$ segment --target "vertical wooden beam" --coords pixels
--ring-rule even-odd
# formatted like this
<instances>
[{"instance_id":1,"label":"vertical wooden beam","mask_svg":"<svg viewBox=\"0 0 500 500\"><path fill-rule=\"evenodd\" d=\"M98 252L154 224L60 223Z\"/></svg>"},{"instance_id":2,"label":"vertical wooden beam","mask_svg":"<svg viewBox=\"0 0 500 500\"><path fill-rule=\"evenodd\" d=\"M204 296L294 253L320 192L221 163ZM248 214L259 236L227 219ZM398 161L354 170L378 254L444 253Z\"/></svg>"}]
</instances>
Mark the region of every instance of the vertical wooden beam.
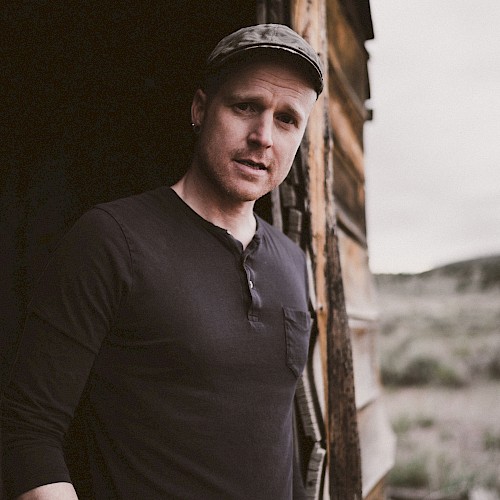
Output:
<instances>
[{"instance_id":1,"label":"vertical wooden beam","mask_svg":"<svg viewBox=\"0 0 500 500\"><path fill-rule=\"evenodd\" d=\"M327 135L324 115L328 105L327 92L323 92L311 113L308 126L301 146L302 164L305 171L307 195L306 208L310 221L310 247L313 266L316 300L316 314L322 358L323 375L325 391L324 398L328 401L327 359L326 355L328 306L326 276L326 255L324 251L326 244L325 232L327 207L325 201L325 160L328 156L328 146L324 139ZM320 16L316 15L320 4L318 1L308 2L304 0L291 0L291 26L302 36L323 56L318 48L323 45L320 30ZM329 416L324 415L326 423ZM324 66L326 60L322 57Z\"/></svg>"},{"instance_id":2,"label":"vertical wooden beam","mask_svg":"<svg viewBox=\"0 0 500 500\"><path fill-rule=\"evenodd\" d=\"M325 89L312 113L302 148L303 162L308 172L308 208L310 220L312 258L313 262L317 303L317 322L321 346L327 407L325 418L328 449L330 498L340 500L358 500L362 499L360 453L355 400L351 344L343 287L338 244L333 195L333 144L331 136L329 113L327 30L325 0L291 0L291 23L293 28L307 40L320 54L325 70Z\"/></svg>"}]
</instances>

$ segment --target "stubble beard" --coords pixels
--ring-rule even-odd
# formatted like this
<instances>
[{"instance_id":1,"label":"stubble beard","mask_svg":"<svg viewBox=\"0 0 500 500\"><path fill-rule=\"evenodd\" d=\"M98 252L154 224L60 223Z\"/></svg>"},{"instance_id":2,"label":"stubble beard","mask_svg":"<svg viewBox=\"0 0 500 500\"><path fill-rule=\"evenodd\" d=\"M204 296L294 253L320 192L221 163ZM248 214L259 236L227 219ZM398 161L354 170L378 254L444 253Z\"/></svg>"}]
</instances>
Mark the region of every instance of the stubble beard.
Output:
<instances>
[{"instance_id":1,"label":"stubble beard","mask_svg":"<svg viewBox=\"0 0 500 500\"><path fill-rule=\"evenodd\" d=\"M244 183L253 181L238 180L232 171L235 167L230 164L232 160L225 160L219 157L212 159L208 159L201 153L200 148L195 155L197 167L203 177L211 187L211 189L217 193L225 199L229 199L235 202L254 202L271 191L275 186L268 180L257 188L249 190L244 188ZM262 159L254 153L241 149L230 153L229 158L237 158L256 157L266 165L269 171L274 171L274 161L265 159L261 154ZM222 168L218 168L217 165L222 165ZM226 161L226 166L222 163Z\"/></svg>"}]
</instances>

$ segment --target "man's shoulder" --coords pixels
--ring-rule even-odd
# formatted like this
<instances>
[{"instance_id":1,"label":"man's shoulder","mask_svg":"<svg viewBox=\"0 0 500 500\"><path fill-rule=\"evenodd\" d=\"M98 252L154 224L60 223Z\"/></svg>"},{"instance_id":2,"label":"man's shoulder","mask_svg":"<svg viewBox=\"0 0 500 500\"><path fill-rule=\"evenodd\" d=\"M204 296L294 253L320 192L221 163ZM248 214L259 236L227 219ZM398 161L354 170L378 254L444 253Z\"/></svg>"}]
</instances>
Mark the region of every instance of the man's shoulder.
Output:
<instances>
[{"instance_id":1,"label":"man's shoulder","mask_svg":"<svg viewBox=\"0 0 500 500\"><path fill-rule=\"evenodd\" d=\"M168 205L171 198L170 193L170 188L166 186L162 186L155 189L132 195L103 203L97 204L94 208L107 212L113 215L125 214L129 215L133 213L140 214L144 212L150 213L152 211L164 210Z\"/></svg>"},{"instance_id":2,"label":"man's shoulder","mask_svg":"<svg viewBox=\"0 0 500 500\"><path fill-rule=\"evenodd\" d=\"M105 213L113 218L121 227L134 227L139 228L143 225L144 229L160 224L168 223L169 218L175 218L178 211L178 207L175 201L172 190L167 186L163 186L152 190L107 202L95 205L91 211Z\"/></svg>"},{"instance_id":3,"label":"man's shoulder","mask_svg":"<svg viewBox=\"0 0 500 500\"><path fill-rule=\"evenodd\" d=\"M106 202L95 205L80 216L68 234L82 231L94 238L100 238L105 237L109 239L112 235L124 234L129 237L135 235L139 237L151 237L158 232L160 227L164 228L168 227L169 221L175 221L178 216L175 200L169 187L163 186L156 189Z\"/></svg>"}]
</instances>

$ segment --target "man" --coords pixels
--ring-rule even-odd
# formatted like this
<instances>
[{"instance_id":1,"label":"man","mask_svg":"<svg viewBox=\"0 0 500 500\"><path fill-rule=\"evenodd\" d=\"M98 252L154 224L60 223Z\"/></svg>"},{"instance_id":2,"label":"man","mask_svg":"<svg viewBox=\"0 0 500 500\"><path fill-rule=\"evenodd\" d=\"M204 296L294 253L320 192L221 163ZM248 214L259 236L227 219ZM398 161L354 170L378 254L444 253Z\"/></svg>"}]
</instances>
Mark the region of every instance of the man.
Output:
<instances>
[{"instance_id":1,"label":"man","mask_svg":"<svg viewBox=\"0 0 500 500\"><path fill-rule=\"evenodd\" d=\"M222 40L208 58L205 82L194 97L190 114L197 139L191 167L176 185L94 207L79 220L60 245L39 284L32 301L12 378L3 397L4 480L10 496L30 499L89 498L166 499L290 499L292 495L292 412L295 387L306 361L310 320L308 309L305 262L300 249L253 213L254 202L284 181L306 128L307 119L323 85L320 63L312 48L289 28L279 25L261 25L242 29ZM77 470L64 452L64 440L76 411L82 429Z\"/></svg>"}]
</instances>

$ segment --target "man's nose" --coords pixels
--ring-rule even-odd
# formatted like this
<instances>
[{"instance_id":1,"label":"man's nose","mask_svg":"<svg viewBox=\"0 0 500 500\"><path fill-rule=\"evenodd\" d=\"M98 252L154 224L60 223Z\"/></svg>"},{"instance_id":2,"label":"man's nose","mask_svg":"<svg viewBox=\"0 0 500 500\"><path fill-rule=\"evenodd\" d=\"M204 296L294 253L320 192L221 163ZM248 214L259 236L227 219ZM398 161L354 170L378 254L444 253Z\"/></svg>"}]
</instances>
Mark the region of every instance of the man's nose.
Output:
<instances>
[{"instance_id":1,"label":"man's nose","mask_svg":"<svg viewBox=\"0 0 500 500\"><path fill-rule=\"evenodd\" d=\"M249 142L250 142L261 147L268 148L273 146L273 136L274 118L266 114L263 114L256 118L252 125L252 129L249 135Z\"/></svg>"}]
</instances>

